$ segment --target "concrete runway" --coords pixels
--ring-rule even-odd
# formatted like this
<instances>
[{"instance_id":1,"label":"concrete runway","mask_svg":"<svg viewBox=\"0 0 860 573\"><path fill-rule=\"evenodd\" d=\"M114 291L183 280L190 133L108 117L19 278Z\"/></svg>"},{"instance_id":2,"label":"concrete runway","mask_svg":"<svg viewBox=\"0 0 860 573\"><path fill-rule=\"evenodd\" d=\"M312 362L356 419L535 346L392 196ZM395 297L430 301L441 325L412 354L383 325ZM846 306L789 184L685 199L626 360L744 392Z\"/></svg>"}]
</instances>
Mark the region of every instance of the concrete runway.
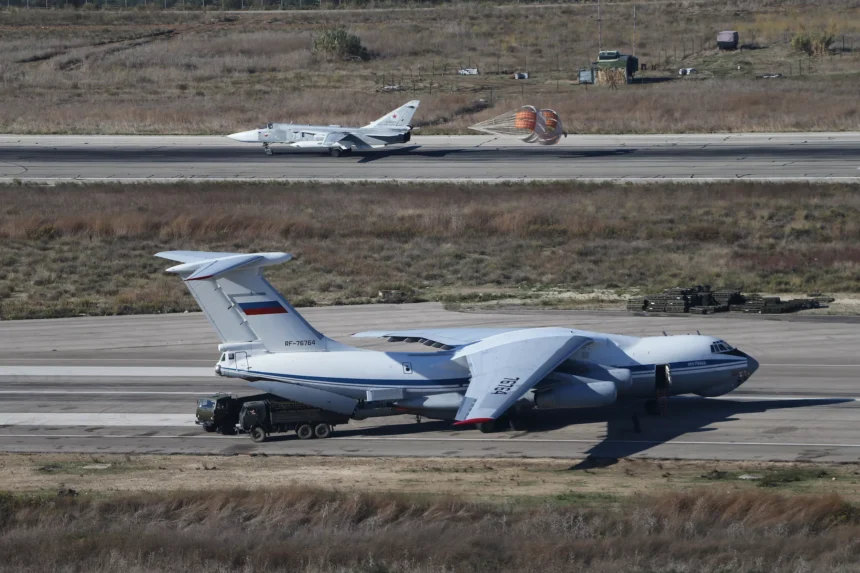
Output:
<instances>
[{"instance_id":1,"label":"concrete runway","mask_svg":"<svg viewBox=\"0 0 860 573\"><path fill-rule=\"evenodd\" d=\"M483 434L474 429L456 430L447 422L424 421L420 424L405 416L368 420L339 427L334 439L301 441L290 435L258 446L245 436L225 437L206 433L192 425L196 397L216 390L252 394L241 381L217 378L211 370L218 355L212 330L201 314L82 318L3 322L0 331L0 450L8 452L194 453L231 454L257 452L287 455L509 457L649 457L694 459L859 461L860 457L860 390L858 383L860 332L857 318L799 316L779 317L722 316L634 317L622 312L516 311L493 313L450 313L434 303L411 305L381 305L303 309L307 320L334 338L367 348L407 348L374 339L350 339L351 333L367 329L458 326L566 326L638 335L700 331L720 336L759 359L762 368L739 390L721 399L672 399L668 417L642 417L642 433L635 433L630 419L634 405L589 411L541 415L532 431ZM416 351L427 348L416 344L407 346Z\"/></svg>"},{"instance_id":2,"label":"concrete runway","mask_svg":"<svg viewBox=\"0 0 860 573\"><path fill-rule=\"evenodd\" d=\"M409 144L371 152L361 152L335 159L318 151L273 147L276 155L267 157L258 144L243 144L223 137L153 136L0 136L0 182L23 181L49 183L62 181L269 180L410 181L466 180L487 182L547 180L623 180L632 182L742 180L860 181L860 133L805 133L797 134L729 134L590 136L573 135L550 147L522 143L517 139L485 136L415 136Z\"/></svg>"}]
</instances>

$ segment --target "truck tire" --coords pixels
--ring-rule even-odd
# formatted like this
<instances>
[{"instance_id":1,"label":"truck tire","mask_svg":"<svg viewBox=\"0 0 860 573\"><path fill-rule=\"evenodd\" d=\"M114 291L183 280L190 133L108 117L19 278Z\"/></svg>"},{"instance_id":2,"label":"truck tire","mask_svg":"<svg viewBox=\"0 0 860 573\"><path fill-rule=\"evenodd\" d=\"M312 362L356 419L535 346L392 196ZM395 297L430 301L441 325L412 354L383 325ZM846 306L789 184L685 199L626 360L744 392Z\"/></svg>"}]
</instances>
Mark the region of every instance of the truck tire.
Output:
<instances>
[{"instance_id":1,"label":"truck tire","mask_svg":"<svg viewBox=\"0 0 860 573\"><path fill-rule=\"evenodd\" d=\"M266 439L266 434L262 427L256 425L249 433L251 440L256 443L263 443Z\"/></svg>"},{"instance_id":2,"label":"truck tire","mask_svg":"<svg viewBox=\"0 0 860 573\"><path fill-rule=\"evenodd\" d=\"M216 427L213 425L204 425L203 428L207 433L211 433L216 431Z\"/></svg>"},{"instance_id":3,"label":"truck tire","mask_svg":"<svg viewBox=\"0 0 860 573\"><path fill-rule=\"evenodd\" d=\"M227 425L221 426L220 431L221 435L233 435L237 433L235 427Z\"/></svg>"},{"instance_id":4,"label":"truck tire","mask_svg":"<svg viewBox=\"0 0 860 573\"><path fill-rule=\"evenodd\" d=\"M314 430L310 424L300 424L296 429L296 433L299 439L305 440L310 439L314 437Z\"/></svg>"},{"instance_id":5,"label":"truck tire","mask_svg":"<svg viewBox=\"0 0 860 573\"><path fill-rule=\"evenodd\" d=\"M317 424L314 428L314 434L317 438L322 439L329 438L332 433L332 427L328 424L323 423Z\"/></svg>"}]
</instances>

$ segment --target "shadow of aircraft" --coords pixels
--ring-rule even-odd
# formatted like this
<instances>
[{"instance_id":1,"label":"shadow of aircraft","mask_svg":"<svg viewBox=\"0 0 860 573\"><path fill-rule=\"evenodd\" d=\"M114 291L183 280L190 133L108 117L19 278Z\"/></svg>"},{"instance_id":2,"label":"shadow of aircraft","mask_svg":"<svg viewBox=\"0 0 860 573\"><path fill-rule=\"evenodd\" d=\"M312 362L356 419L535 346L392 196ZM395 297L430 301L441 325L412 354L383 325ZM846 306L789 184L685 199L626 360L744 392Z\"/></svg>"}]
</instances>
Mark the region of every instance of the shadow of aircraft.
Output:
<instances>
[{"instance_id":1,"label":"shadow of aircraft","mask_svg":"<svg viewBox=\"0 0 860 573\"><path fill-rule=\"evenodd\" d=\"M621 459L646 451L651 448L683 436L696 441L695 435L716 431L708 426L719 423L735 421L737 415L761 413L776 409L788 409L853 402L853 399L828 398L778 400L742 400L677 397L670 400L667 416L641 416L641 406L631 403L616 407L614 411L603 409L603 415L606 420L606 430L602 441L586 452L587 457L581 462L571 467L572 471L612 465ZM598 422L601 418L601 412L593 411L577 415L575 420L568 415L566 420L561 416L546 416L536 420L529 430L546 430L566 426L575 423Z\"/></svg>"},{"instance_id":2,"label":"shadow of aircraft","mask_svg":"<svg viewBox=\"0 0 860 573\"><path fill-rule=\"evenodd\" d=\"M482 147L451 148L437 149L425 149L420 146L414 146L366 151L352 151L352 157L362 157L357 163L361 164L388 158L408 157L413 158L443 158L469 160L494 160L505 159L507 155L512 159L522 159L531 157L567 159L622 156L634 153L639 150L632 148L623 148L599 150L590 150L563 148L552 148L536 145L532 147L498 148L489 145Z\"/></svg>"},{"instance_id":3,"label":"shadow of aircraft","mask_svg":"<svg viewBox=\"0 0 860 573\"><path fill-rule=\"evenodd\" d=\"M739 415L763 413L767 411L851 403L853 399L833 398L743 400L676 397L670 399L667 416L646 416L641 401L632 401L602 408L575 410L526 411L523 421L528 429L526 433L543 432L580 424L606 423L606 430L600 442L587 451L585 459L569 468L575 471L611 466L621 459L638 454L681 437L691 440L698 440L697 434L704 434L715 431L711 426L718 423L735 421ZM463 429L453 427L450 421L426 420L419 424L404 418L403 422L363 428L343 427L335 432L336 437L360 437L412 436L434 431L441 434L440 439L446 439L449 434L464 433ZM272 442L298 439L294 433L270 436Z\"/></svg>"}]
</instances>

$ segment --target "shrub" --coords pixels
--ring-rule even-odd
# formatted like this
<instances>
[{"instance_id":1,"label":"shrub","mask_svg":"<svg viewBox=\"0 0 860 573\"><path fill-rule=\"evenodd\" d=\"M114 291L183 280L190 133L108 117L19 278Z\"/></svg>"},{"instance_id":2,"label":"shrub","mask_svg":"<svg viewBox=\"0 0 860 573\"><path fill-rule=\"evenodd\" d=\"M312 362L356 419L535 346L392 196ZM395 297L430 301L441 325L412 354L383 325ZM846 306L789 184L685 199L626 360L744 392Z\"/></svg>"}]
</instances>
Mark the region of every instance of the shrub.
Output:
<instances>
[{"instance_id":1,"label":"shrub","mask_svg":"<svg viewBox=\"0 0 860 573\"><path fill-rule=\"evenodd\" d=\"M325 30L314 39L313 47L315 52L319 52L325 55L327 59L356 60L365 60L369 59L369 52L362 44L360 38L356 35L352 34L341 28L331 28Z\"/></svg>"},{"instance_id":2,"label":"shrub","mask_svg":"<svg viewBox=\"0 0 860 573\"><path fill-rule=\"evenodd\" d=\"M827 54L831 45L835 40L835 33L831 30L811 32L801 28L791 39L791 47L796 51L805 53L810 56L815 55L819 56Z\"/></svg>"}]
</instances>

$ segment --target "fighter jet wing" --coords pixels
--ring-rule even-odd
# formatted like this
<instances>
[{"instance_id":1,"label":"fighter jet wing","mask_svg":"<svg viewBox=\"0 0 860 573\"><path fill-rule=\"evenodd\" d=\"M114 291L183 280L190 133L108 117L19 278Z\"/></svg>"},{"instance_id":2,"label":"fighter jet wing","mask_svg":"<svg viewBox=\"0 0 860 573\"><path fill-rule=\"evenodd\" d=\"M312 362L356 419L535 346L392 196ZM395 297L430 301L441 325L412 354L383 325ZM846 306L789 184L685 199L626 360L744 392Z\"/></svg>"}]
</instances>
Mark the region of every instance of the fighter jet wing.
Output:
<instances>
[{"instance_id":1,"label":"fighter jet wing","mask_svg":"<svg viewBox=\"0 0 860 573\"><path fill-rule=\"evenodd\" d=\"M527 392L575 352L593 341L569 329L557 328L536 328L520 330L489 338L462 348L455 355L455 359L463 357L467 360L471 373L471 380L464 399L455 417L458 425L491 421L502 415Z\"/></svg>"},{"instance_id":2,"label":"fighter jet wing","mask_svg":"<svg viewBox=\"0 0 860 573\"><path fill-rule=\"evenodd\" d=\"M389 342L416 342L439 348L449 349L477 342L491 336L522 329L514 328L440 328L436 329L388 330L366 331L353 334L354 337L387 338Z\"/></svg>"},{"instance_id":3,"label":"fighter jet wing","mask_svg":"<svg viewBox=\"0 0 860 573\"><path fill-rule=\"evenodd\" d=\"M356 134L347 132L332 132L326 134L323 144L324 147L332 147L336 145L342 146L359 150L370 149L373 147Z\"/></svg>"}]
</instances>

